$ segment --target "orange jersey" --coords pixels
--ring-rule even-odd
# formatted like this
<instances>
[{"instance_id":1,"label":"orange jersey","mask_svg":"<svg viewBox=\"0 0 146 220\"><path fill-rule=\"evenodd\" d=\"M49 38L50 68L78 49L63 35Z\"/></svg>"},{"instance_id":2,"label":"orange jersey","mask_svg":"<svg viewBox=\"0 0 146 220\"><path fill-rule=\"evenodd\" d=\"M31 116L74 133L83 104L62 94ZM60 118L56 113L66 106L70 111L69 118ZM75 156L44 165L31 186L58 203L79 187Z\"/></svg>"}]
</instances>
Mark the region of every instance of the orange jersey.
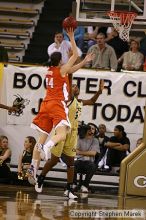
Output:
<instances>
[{"instance_id":1,"label":"orange jersey","mask_svg":"<svg viewBox=\"0 0 146 220\"><path fill-rule=\"evenodd\" d=\"M52 100L57 100L66 101L68 100L69 86L68 76L62 77L60 72L60 68L58 67L50 67L48 70L48 74L46 76L46 86L47 90L45 99L44 99L45 101Z\"/></svg>"}]
</instances>

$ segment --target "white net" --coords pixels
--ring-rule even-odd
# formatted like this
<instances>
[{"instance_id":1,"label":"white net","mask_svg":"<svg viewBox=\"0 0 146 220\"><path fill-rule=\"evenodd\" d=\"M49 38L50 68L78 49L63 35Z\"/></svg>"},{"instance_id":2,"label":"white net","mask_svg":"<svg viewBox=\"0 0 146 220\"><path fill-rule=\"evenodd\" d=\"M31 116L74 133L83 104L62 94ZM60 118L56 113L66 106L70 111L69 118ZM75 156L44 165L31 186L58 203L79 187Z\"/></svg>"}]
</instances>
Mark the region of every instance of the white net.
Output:
<instances>
[{"instance_id":1,"label":"white net","mask_svg":"<svg viewBox=\"0 0 146 220\"><path fill-rule=\"evenodd\" d=\"M110 18L112 21L114 28L119 32L119 36L122 40L127 41L129 41L129 34L132 24L133 21L137 15L135 12L126 12L120 11L122 12L118 11L112 11L108 12L108 14Z\"/></svg>"}]
</instances>

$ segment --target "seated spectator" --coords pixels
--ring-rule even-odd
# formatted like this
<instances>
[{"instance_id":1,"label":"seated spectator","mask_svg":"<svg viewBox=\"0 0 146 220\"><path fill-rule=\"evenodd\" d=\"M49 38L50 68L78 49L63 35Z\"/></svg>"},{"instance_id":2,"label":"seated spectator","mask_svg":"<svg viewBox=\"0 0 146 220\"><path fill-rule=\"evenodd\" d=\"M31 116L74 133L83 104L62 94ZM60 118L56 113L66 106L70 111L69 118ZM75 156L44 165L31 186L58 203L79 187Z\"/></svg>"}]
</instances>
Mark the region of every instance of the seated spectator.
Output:
<instances>
[{"instance_id":1,"label":"seated spectator","mask_svg":"<svg viewBox=\"0 0 146 220\"><path fill-rule=\"evenodd\" d=\"M122 64L122 68L126 70L130 70L130 71L134 70L139 71L137 70L142 70L143 68L144 57L142 53L140 52L139 51L139 42L137 40L133 39L132 41L131 39L130 46L130 51L124 53L121 57L122 58L119 58L118 62L123 62Z\"/></svg>"},{"instance_id":2,"label":"seated spectator","mask_svg":"<svg viewBox=\"0 0 146 220\"><path fill-rule=\"evenodd\" d=\"M105 43L105 35L103 33L99 33L96 38L97 42L97 43L89 48L88 53L89 53L93 52L94 56L94 58L91 62L86 65L87 67L103 69L111 69L112 71L116 71L117 69L117 60L115 52L113 48Z\"/></svg>"},{"instance_id":3,"label":"seated spectator","mask_svg":"<svg viewBox=\"0 0 146 220\"><path fill-rule=\"evenodd\" d=\"M0 178L3 178L10 179L10 175L11 175L9 164L10 164L11 156L11 151L9 147L8 146L8 138L5 136L0 136Z\"/></svg>"},{"instance_id":4,"label":"seated spectator","mask_svg":"<svg viewBox=\"0 0 146 220\"><path fill-rule=\"evenodd\" d=\"M24 144L24 149L22 154L20 155L18 165L18 179L25 180L27 180L27 171L30 167L32 158L33 150L36 143L36 142L35 138L31 136L27 136L25 139Z\"/></svg>"},{"instance_id":5,"label":"seated spectator","mask_svg":"<svg viewBox=\"0 0 146 220\"><path fill-rule=\"evenodd\" d=\"M139 138L136 143L136 147L137 147L143 142L143 138Z\"/></svg>"},{"instance_id":6,"label":"seated spectator","mask_svg":"<svg viewBox=\"0 0 146 220\"><path fill-rule=\"evenodd\" d=\"M78 48L80 48L80 49L83 53L84 45L84 40L85 28L83 26L79 26L75 29L74 33L75 41ZM68 36L65 30L63 29L64 40L70 41L69 40Z\"/></svg>"},{"instance_id":7,"label":"seated spectator","mask_svg":"<svg viewBox=\"0 0 146 220\"><path fill-rule=\"evenodd\" d=\"M107 167L107 171L110 171L113 166L120 166L121 161L127 156L127 152L130 152L130 142L129 137L128 139L126 132L125 134L124 127L121 125L116 125L114 129L114 136L110 137L109 141L104 145L108 148L107 154L107 158L106 163L109 167L108 169Z\"/></svg>"},{"instance_id":8,"label":"seated spectator","mask_svg":"<svg viewBox=\"0 0 146 220\"><path fill-rule=\"evenodd\" d=\"M102 170L102 169L106 168L106 155L107 147L105 146L105 142L106 143L110 140L108 139L110 138L105 135L106 131L106 126L104 124L100 124L98 128L99 130L99 132L97 136L98 142L99 140L100 153L99 158L98 156L97 160L95 156L95 163L97 164L98 168Z\"/></svg>"},{"instance_id":9,"label":"seated spectator","mask_svg":"<svg viewBox=\"0 0 146 220\"><path fill-rule=\"evenodd\" d=\"M49 56L49 58L52 53L58 51L56 52L61 52L62 56L62 64L63 64L67 63L72 53L71 44L69 41L65 40L64 39L63 33L61 32L56 32L55 35L54 39L54 43L53 43L50 45L49 46L47 50ZM82 53L80 49L78 47L78 52L80 58L82 55Z\"/></svg>"},{"instance_id":10,"label":"seated spectator","mask_svg":"<svg viewBox=\"0 0 146 220\"><path fill-rule=\"evenodd\" d=\"M74 176L74 184L77 185L77 173L84 174L85 174L85 179L81 187L81 191L87 193L90 181L95 172L96 168L96 166L94 162L95 158L95 155L100 152L99 148L99 144L97 140L94 136L96 132L96 127L94 124L90 123L87 125L90 125L84 137L81 138L79 137L77 145L77 152L76 150L77 155L77 159L75 162L74 167L75 165Z\"/></svg>"}]
</instances>

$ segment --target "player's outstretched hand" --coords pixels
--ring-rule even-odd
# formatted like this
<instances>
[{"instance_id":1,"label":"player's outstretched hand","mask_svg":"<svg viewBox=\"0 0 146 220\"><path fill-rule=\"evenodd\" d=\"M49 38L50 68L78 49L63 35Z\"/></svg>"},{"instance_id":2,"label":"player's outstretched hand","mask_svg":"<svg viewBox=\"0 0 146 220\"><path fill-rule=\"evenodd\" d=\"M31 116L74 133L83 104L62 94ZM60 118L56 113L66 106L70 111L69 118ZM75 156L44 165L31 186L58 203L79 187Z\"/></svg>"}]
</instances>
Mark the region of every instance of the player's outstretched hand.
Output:
<instances>
[{"instance_id":1,"label":"player's outstretched hand","mask_svg":"<svg viewBox=\"0 0 146 220\"><path fill-rule=\"evenodd\" d=\"M96 55L92 52L88 54L87 54L84 59L85 63L87 63L93 60L95 56Z\"/></svg>"},{"instance_id":2,"label":"player's outstretched hand","mask_svg":"<svg viewBox=\"0 0 146 220\"><path fill-rule=\"evenodd\" d=\"M11 107L8 107L8 110L10 113L15 112L15 114L18 110L19 112L19 108L13 106L9 106Z\"/></svg>"},{"instance_id":3,"label":"player's outstretched hand","mask_svg":"<svg viewBox=\"0 0 146 220\"><path fill-rule=\"evenodd\" d=\"M69 39L74 38L74 30L71 26L70 28L67 28L66 31L69 38Z\"/></svg>"}]
</instances>

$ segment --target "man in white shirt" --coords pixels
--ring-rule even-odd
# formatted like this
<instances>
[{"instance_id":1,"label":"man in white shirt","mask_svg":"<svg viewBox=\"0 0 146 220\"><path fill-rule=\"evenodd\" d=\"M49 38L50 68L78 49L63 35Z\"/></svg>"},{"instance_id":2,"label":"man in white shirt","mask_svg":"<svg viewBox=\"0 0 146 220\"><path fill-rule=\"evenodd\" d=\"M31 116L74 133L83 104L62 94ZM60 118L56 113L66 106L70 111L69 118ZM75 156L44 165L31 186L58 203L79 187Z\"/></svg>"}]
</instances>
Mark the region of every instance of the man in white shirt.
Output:
<instances>
[{"instance_id":1,"label":"man in white shirt","mask_svg":"<svg viewBox=\"0 0 146 220\"><path fill-rule=\"evenodd\" d=\"M48 48L47 50L48 52L49 57L53 52L57 52L55 51L61 52L62 56L62 64L68 63L67 62L72 53L71 45L69 41L65 40L64 41L63 33L59 32L57 32L56 34L55 32L54 43L52 43ZM80 58L82 55L82 53L80 49L78 47L78 52Z\"/></svg>"}]
</instances>

